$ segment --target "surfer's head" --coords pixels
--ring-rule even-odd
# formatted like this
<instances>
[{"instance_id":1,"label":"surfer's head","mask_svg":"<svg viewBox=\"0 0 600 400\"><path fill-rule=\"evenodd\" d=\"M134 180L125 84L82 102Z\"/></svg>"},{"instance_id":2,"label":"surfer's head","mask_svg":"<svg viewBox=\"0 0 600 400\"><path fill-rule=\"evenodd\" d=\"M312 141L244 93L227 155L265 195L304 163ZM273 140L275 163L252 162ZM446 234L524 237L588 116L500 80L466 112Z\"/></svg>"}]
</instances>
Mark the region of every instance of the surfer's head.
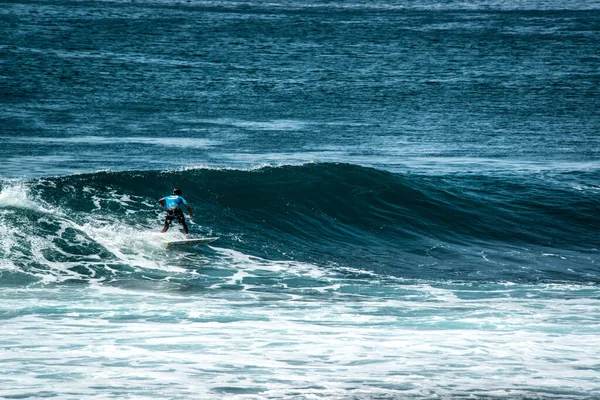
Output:
<instances>
[{"instance_id":1,"label":"surfer's head","mask_svg":"<svg viewBox=\"0 0 600 400\"><path fill-rule=\"evenodd\" d=\"M173 194L177 195L181 195L182 193L181 189L177 188L174 188L173 193Z\"/></svg>"}]
</instances>

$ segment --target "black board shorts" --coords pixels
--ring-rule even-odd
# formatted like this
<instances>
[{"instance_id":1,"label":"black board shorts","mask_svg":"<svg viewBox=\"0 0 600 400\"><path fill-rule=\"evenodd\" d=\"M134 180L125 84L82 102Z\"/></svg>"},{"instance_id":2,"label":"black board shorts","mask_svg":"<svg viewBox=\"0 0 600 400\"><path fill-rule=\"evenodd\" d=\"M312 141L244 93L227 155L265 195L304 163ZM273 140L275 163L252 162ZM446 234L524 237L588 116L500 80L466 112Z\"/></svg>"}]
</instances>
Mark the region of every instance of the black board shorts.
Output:
<instances>
[{"instance_id":1,"label":"black board shorts","mask_svg":"<svg viewBox=\"0 0 600 400\"><path fill-rule=\"evenodd\" d=\"M185 222L185 218L182 211L179 207L174 207L167 209L167 215L165 221L166 222L171 223L174 219L178 219L179 223L183 223Z\"/></svg>"}]
</instances>

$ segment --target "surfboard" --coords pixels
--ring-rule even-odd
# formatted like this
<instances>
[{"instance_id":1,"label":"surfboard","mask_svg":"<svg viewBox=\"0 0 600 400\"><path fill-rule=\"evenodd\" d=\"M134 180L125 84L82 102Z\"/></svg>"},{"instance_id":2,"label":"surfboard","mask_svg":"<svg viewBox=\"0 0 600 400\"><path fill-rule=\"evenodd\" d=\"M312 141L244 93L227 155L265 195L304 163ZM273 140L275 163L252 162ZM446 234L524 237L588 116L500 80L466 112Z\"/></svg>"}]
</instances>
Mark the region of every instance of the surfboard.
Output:
<instances>
[{"instance_id":1,"label":"surfboard","mask_svg":"<svg viewBox=\"0 0 600 400\"><path fill-rule=\"evenodd\" d=\"M218 239L218 237L204 237L202 238L196 238L177 241L173 241L165 243L165 248L169 248L177 246L195 245L209 243L214 241Z\"/></svg>"}]
</instances>

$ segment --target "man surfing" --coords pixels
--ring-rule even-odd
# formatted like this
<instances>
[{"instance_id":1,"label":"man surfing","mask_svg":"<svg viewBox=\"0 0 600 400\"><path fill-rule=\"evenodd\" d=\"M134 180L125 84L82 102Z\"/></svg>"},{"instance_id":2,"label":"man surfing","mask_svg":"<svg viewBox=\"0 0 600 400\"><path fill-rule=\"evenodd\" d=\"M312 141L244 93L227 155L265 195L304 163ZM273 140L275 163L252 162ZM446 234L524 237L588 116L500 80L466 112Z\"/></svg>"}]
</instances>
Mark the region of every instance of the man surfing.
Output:
<instances>
[{"instance_id":1,"label":"man surfing","mask_svg":"<svg viewBox=\"0 0 600 400\"><path fill-rule=\"evenodd\" d=\"M167 214L165 220L164 226L161 232L165 232L169 229L170 225L174 219L177 219L183 227L185 235L189 240L188 227L184 215L180 207L184 205L187 209L191 219L194 218L191 207L187 203L185 199L181 196L182 192L180 188L175 188L172 195L164 197L158 200L161 206L167 208Z\"/></svg>"}]
</instances>

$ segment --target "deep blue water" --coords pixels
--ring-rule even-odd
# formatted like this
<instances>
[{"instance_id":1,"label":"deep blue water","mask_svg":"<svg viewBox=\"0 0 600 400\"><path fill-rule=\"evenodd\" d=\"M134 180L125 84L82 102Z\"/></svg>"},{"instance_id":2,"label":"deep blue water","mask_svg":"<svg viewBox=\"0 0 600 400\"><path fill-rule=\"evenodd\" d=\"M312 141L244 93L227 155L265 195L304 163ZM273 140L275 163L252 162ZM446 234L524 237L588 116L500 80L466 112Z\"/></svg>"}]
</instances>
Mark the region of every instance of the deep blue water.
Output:
<instances>
[{"instance_id":1,"label":"deep blue water","mask_svg":"<svg viewBox=\"0 0 600 400\"><path fill-rule=\"evenodd\" d=\"M267 3L235 1L46 1L0 1L0 372L0 398L74 398L402 399L406 398L589 399L600 398L600 249L600 3L596 1L285 1ZM190 222L192 236L220 236L214 244L166 251L164 242L183 238L177 227L160 234L164 212L155 201L176 187L181 187L197 218Z\"/></svg>"}]
</instances>

